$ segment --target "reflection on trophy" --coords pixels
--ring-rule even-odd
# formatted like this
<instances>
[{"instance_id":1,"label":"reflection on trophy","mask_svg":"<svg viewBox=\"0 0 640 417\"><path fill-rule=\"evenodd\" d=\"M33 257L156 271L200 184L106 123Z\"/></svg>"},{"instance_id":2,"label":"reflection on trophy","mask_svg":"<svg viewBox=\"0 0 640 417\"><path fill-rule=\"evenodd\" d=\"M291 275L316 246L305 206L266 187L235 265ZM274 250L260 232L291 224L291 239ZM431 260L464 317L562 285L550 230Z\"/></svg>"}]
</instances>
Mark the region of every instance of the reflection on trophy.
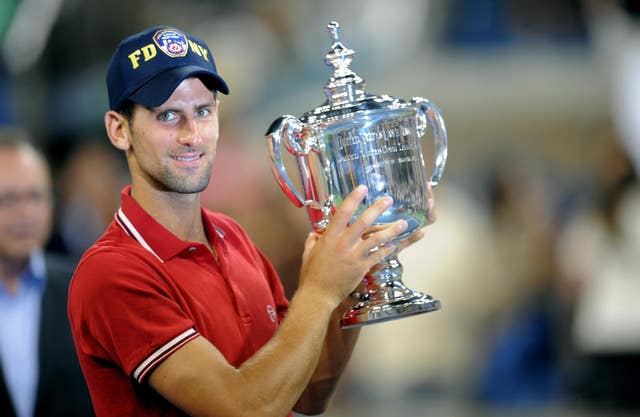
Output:
<instances>
[{"instance_id":1,"label":"reflection on trophy","mask_svg":"<svg viewBox=\"0 0 640 417\"><path fill-rule=\"evenodd\" d=\"M320 234L328 223L331 213L356 186L363 184L368 187L368 193L354 215L352 221L373 202L387 195L393 198L394 204L376 220L376 225L385 225L400 219L405 219L409 227L397 240L409 238L427 223L428 215L428 185L435 188L441 177L447 157L447 136L443 120L437 107L424 98L414 98L408 102L385 95L366 94L364 81L349 68L355 52L343 45L339 38L339 23L331 22L328 26L332 44L324 62L335 71L323 90L327 98L324 104L304 114L299 118L285 114L273 122L266 135L274 176L285 193L297 207L306 207L314 230ZM372 268L364 278L365 290L359 295L359 302L342 317L341 324L344 329L436 310L440 308L440 302L429 295L409 289L402 283L402 267L395 253ZM421 139L430 128L435 141L433 171L427 179ZM299 171L301 191L289 178L282 156L282 144L293 155ZM331 273L331 265L327 265L327 273Z\"/></svg>"}]
</instances>

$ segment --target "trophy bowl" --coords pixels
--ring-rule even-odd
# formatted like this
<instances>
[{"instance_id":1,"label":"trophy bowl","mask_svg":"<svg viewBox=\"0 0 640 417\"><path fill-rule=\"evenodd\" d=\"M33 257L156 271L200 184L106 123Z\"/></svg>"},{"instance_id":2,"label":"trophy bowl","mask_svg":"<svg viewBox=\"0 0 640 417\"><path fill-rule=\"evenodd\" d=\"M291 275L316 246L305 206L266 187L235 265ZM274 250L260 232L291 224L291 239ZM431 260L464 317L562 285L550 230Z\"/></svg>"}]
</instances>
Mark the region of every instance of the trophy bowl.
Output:
<instances>
[{"instance_id":1,"label":"trophy bowl","mask_svg":"<svg viewBox=\"0 0 640 417\"><path fill-rule=\"evenodd\" d=\"M320 106L303 114L300 118L290 115L281 116L273 122L266 133L267 145L274 176L288 198L299 207L306 207L313 229L320 234L326 228L331 214L347 195L360 184L367 185L368 192L354 214L352 221L379 198L390 195L395 203L376 219L374 226L383 226L403 218L408 224L408 228L394 243L410 237L426 225L429 215L428 186L436 187L441 177L447 159L447 133L439 109L427 99L419 97L406 101L385 95L366 94L364 81L349 68L355 52L345 47L339 39L339 23L330 21L328 28L332 43L324 62L335 70L324 89L327 100ZM371 268L364 278L364 292L357 294L358 301L341 319L341 328L350 328L394 319L440 309L440 302L429 295L407 288L402 281L402 266L398 260L396 252ZM422 139L430 128L434 139L434 161L432 174L428 178L422 149ZM282 145L296 160L302 193L291 180L285 167L282 152Z\"/></svg>"}]
</instances>

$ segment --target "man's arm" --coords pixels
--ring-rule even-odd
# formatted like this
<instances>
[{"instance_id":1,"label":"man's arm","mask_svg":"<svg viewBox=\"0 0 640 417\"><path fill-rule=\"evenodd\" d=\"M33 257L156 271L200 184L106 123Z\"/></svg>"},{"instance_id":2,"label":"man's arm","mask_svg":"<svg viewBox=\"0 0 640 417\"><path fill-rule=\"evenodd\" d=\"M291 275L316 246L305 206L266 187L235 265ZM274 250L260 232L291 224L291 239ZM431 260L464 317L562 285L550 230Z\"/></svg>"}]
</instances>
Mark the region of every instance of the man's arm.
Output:
<instances>
[{"instance_id":1,"label":"man's arm","mask_svg":"<svg viewBox=\"0 0 640 417\"><path fill-rule=\"evenodd\" d=\"M390 206L390 198L379 200L368 209L350 226L349 221L366 192L365 187L358 187L340 205L322 236L311 236L306 240L299 288L291 301L287 315L273 338L251 358L237 368L232 367L213 345L201 337L186 344L161 363L149 376L149 384L168 400L191 416L267 416L282 417L292 409L302 394L315 370L323 350L326 335L336 308L359 283L364 275L373 265L393 251L389 244L374 252L370 250L392 240L406 228L406 223L400 221L363 239L363 235L371 226L377 217ZM326 274L326 265L331 265L332 273Z\"/></svg>"},{"instance_id":2,"label":"man's arm","mask_svg":"<svg viewBox=\"0 0 640 417\"><path fill-rule=\"evenodd\" d=\"M349 295L332 314L321 354L316 368L306 388L300 397L294 408L295 411L306 415L314 415L323 413L328 407L340 378L346 367L356 343L360 332L360 328L348 329L341 329L340 320L344 314L356 301Z\"/></svg>"},{"instance_id":3,"label":"man's arm","mask_svg":"<svg viewBox=\"0 0 640 417\"><path fill-rule=\"evenodd\" d=\"M149 384L171 402L191 416L264 416L283 417L291 410L312 375L323 345L323 341L331 314L331 305L321 301L312 292L302 292L296 294L292 300L289 312L275 336L258 352L238 368L231 366L217 349L202 336L186 344L163 362L149 377Z\"/></svg>"}]
</instances>

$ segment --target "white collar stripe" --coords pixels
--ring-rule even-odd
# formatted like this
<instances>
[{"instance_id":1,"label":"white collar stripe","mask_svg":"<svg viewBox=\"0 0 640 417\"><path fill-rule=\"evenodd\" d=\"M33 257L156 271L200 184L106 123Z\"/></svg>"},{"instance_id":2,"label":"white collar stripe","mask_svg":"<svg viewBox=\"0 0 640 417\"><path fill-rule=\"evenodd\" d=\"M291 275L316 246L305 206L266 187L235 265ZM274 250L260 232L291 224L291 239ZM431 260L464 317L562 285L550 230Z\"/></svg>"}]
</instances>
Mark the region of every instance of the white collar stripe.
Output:
<instances>
[{"instance_id":1,"label":"white collar stripe","mask_svg":"<svg viewBox=\"0 0 640 417\"><path fill-rule=\"evenodd\" d=\"M132 236L131 233L126 226L125 226L120 218L117 213L116 214L114 217L119 226L120 226L127 235Z\"/></svg>"},{"instance_id":2,"label":"white collar stripe","mask_svg":"<svg viewBox=\"0 0 640 417\"><path fill-rule=\"evenodd\" d=\"M119 219L123 224L123 229L129 232L134 238L136 240L147 250L153 254L160 262L165 263L153 250L150 246L143 238L126 216L121 207L118 211L118 215Z\"/></svg>"}]
</instances>

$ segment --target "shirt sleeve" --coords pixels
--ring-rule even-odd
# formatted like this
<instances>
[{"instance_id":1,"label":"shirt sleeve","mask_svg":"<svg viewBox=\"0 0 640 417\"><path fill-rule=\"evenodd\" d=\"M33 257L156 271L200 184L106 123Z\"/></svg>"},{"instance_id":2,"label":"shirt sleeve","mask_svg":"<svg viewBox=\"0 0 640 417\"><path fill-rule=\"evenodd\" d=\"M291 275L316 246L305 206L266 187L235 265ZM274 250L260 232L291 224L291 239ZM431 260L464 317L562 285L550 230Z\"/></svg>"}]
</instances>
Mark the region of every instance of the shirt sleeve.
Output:
<instances>
[{"instance_id":1,"label":"shirt sleeve","mask_svg":"<svg viewBox=\"0 0 640 417\"><path fill-rule=\"evenodd\" d=\"M151 260L121 251L96 251L84 258L78 266L70 287L69 312L79 350L97 360L113 361L130 376L139 382L143 381L150 371L181 346L199 336L192 321L176 303L173 288L164 278L162 269Z\"/></svg>"}]
</instances>

